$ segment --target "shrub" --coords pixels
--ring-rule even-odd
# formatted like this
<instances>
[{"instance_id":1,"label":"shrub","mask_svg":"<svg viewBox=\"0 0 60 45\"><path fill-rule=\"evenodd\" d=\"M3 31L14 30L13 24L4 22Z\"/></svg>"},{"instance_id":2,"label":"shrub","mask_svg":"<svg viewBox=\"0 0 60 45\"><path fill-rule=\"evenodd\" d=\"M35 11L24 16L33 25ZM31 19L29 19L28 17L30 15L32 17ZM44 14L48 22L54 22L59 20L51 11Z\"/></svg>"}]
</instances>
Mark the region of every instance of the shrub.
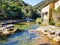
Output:
<instances>
[{"instance_id":1,"label":"shrub","mask_svg":"<svg viewBox=\"0 0 60 45\"><path fill-rule=\"evenodd\" d=\"M41 18L37 18L36 21L37 24L41 24Z\"/></svg>"},{"instance_id":2,"label":"shrub","mask_svg":"<svg viewBox=\"0 0 60 45\"><path fill-rule=\"evenodd\" d=\"M48 23L51 25L55 25L55 22L53 20Z\"/></svg>"}]
</instances>

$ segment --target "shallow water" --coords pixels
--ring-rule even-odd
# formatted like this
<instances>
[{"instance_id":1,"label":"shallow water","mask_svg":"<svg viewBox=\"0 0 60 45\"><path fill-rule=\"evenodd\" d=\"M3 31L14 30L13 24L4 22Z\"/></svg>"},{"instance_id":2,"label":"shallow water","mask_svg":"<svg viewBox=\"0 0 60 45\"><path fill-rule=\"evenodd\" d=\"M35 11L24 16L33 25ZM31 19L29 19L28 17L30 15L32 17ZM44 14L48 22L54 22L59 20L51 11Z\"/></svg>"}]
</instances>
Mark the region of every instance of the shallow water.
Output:
<instances>
[{"instance_id":1,"label":"shallow water","mask_svg":"<svg viewBox=\"0 0 60 45\"><path fill-rule=\"evenodd\" d=\"M32 29L33 29L33 31L36 33L31 32L33 33L29 33L29 30L26 30L21 32L17 32L14 34L9 35L9 37L5 39L0 39L0 45L60 45L60 44L49 39L43 34L40 32L36 32L38 31L34 30L35 29L40 26L34 25L33 25L29 28ZM32 28L32 27L33 27L34 28Z\"/></svg>"}]
</instances>

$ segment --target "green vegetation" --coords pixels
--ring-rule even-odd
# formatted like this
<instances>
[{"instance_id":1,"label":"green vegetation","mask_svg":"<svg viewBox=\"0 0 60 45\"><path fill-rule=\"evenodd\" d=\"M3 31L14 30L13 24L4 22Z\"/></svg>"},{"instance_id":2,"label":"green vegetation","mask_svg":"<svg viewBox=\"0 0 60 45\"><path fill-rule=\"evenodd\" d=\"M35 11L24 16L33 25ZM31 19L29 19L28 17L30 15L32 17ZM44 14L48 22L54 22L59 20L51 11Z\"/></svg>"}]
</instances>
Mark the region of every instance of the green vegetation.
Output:
<instances>
[{"instance_id":1,"label":"green vegetation","mask_svg":"<svg viewBox=\"0 0 60 45\"><path fill-rule=\"evenodd\" d=\"M31 27L30 26L30 25L27 24L29 23L23 22L19 22L21 23L14 24L14 27L19 29L20 30L26 30Z\"/></svg>"},{"instance_id":2,"label":"green vegetation","mask_svg":"<svg viewBox=\"0 0 60 45\"><path fill-rule=\"evenodd\" d=\"M48 23L51 25L55 25L55 22L53 20Z\"/></svg>"},{"instance_id":3,"label":"green vegetation","mask_svg":"<svg viewBox=\"0 0 60 45\"><path fill-rule=\"evenodd\" d=\"M55 17L53 18L56 19L55 22L56 24L55 25L59 27L60 27L60 5L57 9L53 9L53 13Z\"/></svg>"},{"instance_id":4,"label":"green vegetation","mask_svg":"<svg viewBox=\"0 0 60 45\"><path fill-rule=\"evenodd\" d=\"M23 19L27 17L29 17L35 19L41 15L38 13L37 14L38 11L30 5L21 0L0 0L1 4L0 2L0 20L3 19Z\"/></svg>"},{"instance_id":5,"label":"green vegetation","mask_svg":"<svg viewBox=\"0 0 60 45\"><path fill-rule=\"evenodd\" d=\"M53 9L53 12L56 13L60 13L60 7L59 5L57 9Z\"/></svg>"},{"instance_id":6,"label":"green vegetation","mask_svg":"<svg viewBox=\"0 0 60 45\"><path fill-rule=\"evenodd\" d=\"M41 18L37 18L36 21L37 24L41 24Z\"/></svg>"},{"instance_id":7,"label":"green vegetation","mask_svg":"<svg viewBox=\"0 0 60 45\"><path fill-rule=\"evenodd\" d=\"M19 25L17 24L13 26L15 26L15 27L21 30L25 30L29 28L29 26L27 25Z\"/></svg>"}]
</instances>

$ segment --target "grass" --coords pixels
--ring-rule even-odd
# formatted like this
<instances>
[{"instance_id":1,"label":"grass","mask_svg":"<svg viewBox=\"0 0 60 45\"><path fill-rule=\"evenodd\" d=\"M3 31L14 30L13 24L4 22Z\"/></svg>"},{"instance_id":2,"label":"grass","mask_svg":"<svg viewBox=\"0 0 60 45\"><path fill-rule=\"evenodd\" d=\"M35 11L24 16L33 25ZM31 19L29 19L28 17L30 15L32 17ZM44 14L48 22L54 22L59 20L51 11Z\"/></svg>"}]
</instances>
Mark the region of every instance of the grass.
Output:
<instances>
[{"instance_id":1,"label":"grass","mask_svg":"<svg viewBox=\"0 0 60 45\"><path fill-rule=\"evenodd\" d=\"M19 29L27 29L30 28L26 25L17 25L15 24L14 26Z\"/></svg>"},{"instance_id":2,"label":"grass","mask_svg":"<svg viewBox=\"0 0 60 45\"><path fill-rule=\"evenodd\" d=\"M26 30L30 28L30 24L29 26L28 23L23 23L25 22L22 23L14 24L14 27L22 30Z\"/></svg>"}]
</instances>

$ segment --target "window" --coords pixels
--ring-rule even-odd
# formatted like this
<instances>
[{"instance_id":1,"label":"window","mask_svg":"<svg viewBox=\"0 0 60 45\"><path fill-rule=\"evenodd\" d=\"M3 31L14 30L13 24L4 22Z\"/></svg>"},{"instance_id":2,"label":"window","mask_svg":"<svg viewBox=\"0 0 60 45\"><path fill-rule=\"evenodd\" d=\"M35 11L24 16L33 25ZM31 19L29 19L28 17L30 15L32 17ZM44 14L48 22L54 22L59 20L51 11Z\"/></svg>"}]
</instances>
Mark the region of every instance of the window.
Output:
<instances>
[{"instance_id":1,"label":"window","mask_svg":"<svg viewBox=\"0 0 60 45\"><path fill-rule=\"evenodd\" d=\"M48 12L45 12L45 15L48 15Z\"/></svg>"},{"instance_id":2,"label":"window","mask_svg":"<svg viewBox=\"0 0 60 45\"><path fill-rule=\"evenodd\" d=\"M44 15L44 13L41 14Z\"/></svg>"}]
</instances>

